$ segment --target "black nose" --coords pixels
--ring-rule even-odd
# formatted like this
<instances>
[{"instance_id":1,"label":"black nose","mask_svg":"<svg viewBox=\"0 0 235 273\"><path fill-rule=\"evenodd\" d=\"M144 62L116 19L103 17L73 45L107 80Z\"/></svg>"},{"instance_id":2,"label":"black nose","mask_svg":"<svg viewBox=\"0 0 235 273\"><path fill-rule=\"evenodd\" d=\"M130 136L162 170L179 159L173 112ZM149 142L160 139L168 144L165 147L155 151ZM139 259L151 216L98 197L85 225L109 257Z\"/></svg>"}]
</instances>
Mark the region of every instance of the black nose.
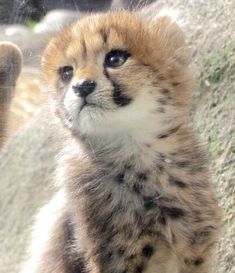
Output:
<instances>
[{"instance_id":1,"label":"black nose","mask_svg":"<svg viewBox=\"0 0 235 273\"><path fill-rule=\"evenodd\" d=\"M81 80L79 80L76 84L72 86L74 93L77 94L82 97L86 97L87 96L95 90L96 86L97 85L95 81L91 80L87 80L83 79Z\"/></svg>"}]
</instances>

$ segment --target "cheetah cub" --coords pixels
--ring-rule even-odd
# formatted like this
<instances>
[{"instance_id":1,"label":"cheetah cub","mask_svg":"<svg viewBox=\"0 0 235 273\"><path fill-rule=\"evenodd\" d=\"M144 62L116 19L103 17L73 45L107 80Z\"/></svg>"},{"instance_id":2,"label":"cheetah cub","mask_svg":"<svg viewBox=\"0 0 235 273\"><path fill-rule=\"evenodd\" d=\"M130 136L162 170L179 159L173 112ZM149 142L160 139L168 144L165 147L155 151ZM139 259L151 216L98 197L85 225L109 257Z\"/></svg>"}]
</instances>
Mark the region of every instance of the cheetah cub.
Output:
<instances>
[{"instance_id":1,"label":"cheetah cub","mask_svg":"<svg viewBox=\"0 0 235 273\"><path fill-rule=\"evenodd\" d=\"M56 103L56 112L61 121L72 134L66 141L58 167L58 179L61 189L55 198L42 210L31 251L32 257L26 265L24 272L43 273L209 273L220 221L220 211L211 186L206 157L194 135L189 114L192 83L192 77L189 69L183 34L171 17L160 16L151 21L144 20L138 14L121 11L89 16L67 28L52 39L44 53L42 64L44 74Z\"/></svg>"}]
</instances>

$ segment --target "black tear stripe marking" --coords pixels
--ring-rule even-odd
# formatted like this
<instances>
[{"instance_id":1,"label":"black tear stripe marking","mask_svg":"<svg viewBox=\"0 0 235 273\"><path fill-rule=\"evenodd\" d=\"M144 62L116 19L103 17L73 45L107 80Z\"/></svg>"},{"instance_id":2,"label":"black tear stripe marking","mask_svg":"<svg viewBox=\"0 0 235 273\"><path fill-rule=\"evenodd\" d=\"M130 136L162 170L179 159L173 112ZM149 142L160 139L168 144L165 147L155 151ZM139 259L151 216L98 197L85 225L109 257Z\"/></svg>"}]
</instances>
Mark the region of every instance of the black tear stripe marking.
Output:
<instances>
[{"instance_id":1,"label":"black tear stripe marking","mask_svg":"<svg viewBox=\"0 0 235 273\"><path fill-rule=\"evenodd\" d=\"M160 134L156 137L159 139L163 139L168 137L175 133L180 129L181 125L179 125L169 130L163 134Z\"/></svg>"},{"instance_id":2,"label":"black tear stripe marking","mask_svg":"<svg viewBox=\"0 0 235 273\"><path fill-rule=\"evenodd\" d=\"M113 87L113 99L114 101L117 105L122 107L127 105L131 103L132 102L132 98L123 94L123 91L121 86L111 78L106 69L104 69L104 74L111 83Z\"/></svg>"},{"instance_id":3,"label":"black tear stripe marking","mask_svg":"<svg viewBox=\"0 0 235 273\"><path fill-rule=\"evenodd\" d=\"M132 100L133 99L129 97L124 95L122 89L120 85L113 81L111 81L114 88L113 93L113 97L114 101L117 105L122 107L128 105Z\"/></svg>"}]
</instances>

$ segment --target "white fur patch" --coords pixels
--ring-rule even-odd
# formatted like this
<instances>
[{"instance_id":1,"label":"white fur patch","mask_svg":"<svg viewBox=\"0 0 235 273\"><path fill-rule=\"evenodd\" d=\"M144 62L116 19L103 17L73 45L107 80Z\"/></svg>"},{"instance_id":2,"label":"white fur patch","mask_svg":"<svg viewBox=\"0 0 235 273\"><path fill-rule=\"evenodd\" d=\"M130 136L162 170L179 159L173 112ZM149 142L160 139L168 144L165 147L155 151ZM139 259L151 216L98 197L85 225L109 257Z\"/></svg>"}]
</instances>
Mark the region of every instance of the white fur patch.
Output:
<instances>
[{"instance_id":1,"label":"white fur patch","mask_svg":"<svg viewBox=\"0 0 235 273\"><path fill-rule=\"evenodd\" d=\"M45 246L51 237L51 231L57 220L60 216L65 206L66 199L64 190L60 190L49 203L42 208L39 213L36 217L36 223L34 228L33 235L32 245L30 246L28 251L30 255L30 258L25 265L21 273L37 273L37 266L38 266L42 256L45 249Z\"/></svg>"}]
</instances>

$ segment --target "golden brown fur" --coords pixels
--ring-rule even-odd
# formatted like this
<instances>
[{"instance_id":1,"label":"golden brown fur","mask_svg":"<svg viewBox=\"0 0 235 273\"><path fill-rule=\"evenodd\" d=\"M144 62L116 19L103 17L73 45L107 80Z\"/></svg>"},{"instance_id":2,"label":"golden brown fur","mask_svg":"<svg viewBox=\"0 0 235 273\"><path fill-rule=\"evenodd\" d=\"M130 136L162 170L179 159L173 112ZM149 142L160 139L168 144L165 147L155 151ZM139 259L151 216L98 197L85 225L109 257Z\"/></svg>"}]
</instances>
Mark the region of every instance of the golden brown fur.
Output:
<instances>
[{"instance_id":1,"label":"golden brown fur","mask_svg":"<svg viewBox=\"0 0 235 273\"><path fill-rule=\"evenodd\" d=\"M190 108L191 91L193 82L189 67L186 49L182 32L173 20L166 16L160 16L150 21L143 20L140 15L127 12L114 12L101 15L93 15L68 27L50 42L43 57L43 71L54 97L57 107L56 111L62 122L73 134L66 142L58 168L57 179L60 185L64 203L58 199L58 209L51 215L56 219L46 233L48 237L39 254L34 254L28 265L32 272L43 273L91 272L98 273L209 273L220 222L220 214L210 181L206 158L191 129ZM96 89L86 97L85 103L81 95L74 94L75 86L82 79L91 79L97 83ZM120 67L114 68L107 65L106 60L109 53L116 49L128 52L128 56ZM68 82L63 82L60 71L65 67L74 72ZM43 216L40 221L43 227L45 221ZM57 204L52 201L53 206Z\"/></svg>"}]
</instances>

